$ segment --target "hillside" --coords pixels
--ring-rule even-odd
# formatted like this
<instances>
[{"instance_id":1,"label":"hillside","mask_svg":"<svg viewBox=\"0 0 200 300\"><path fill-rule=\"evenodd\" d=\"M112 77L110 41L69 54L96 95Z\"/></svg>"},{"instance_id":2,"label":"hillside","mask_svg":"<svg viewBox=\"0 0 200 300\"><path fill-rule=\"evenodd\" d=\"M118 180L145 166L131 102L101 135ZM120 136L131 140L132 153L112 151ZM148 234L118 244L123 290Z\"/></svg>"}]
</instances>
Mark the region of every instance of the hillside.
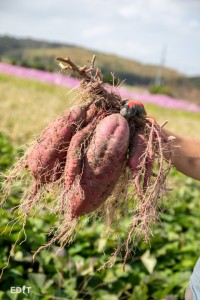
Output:
<instances>
[{"instance_id":1,"label":"hillside","mask_svg":"<svg viewBox=\"0 0 200 300\"><path fill-rule=\"evenodd\" d=\"M56 58L58 56L69 57L80 66L86 65L95 53L96 57L96 66L100 67L103 73L105 82L111 83L113 79L111 73L113 73L116 78L128 85L141 87L150 90L152 93L167 94L176 98L180 98L200 104L200 77L188 77L174 70L167 68L163 68L162 75L161 87L152 90L151 88L154 87L156 75L158 71L158 66L143 64L137 61L109 54L101 53L95 50L85 48L73 45L44 41L40 41L32 39L22 39L6 36L0 36L0 61L27 67L55 72L60 71Z\"/></svg>"},{"instance_id":2,"label":"hillside","mask_svg":"<svg viewBox=\"0 0 200 300\"><path fill-rule=\"evenodd\" d=\"M0 60L25 66L52 71L58 71L58 65L55 59L58 56L70 56L78 65L85 65L95 53L97 57L96 63L102 70L105 77L111 78L110 72L112 72L121 80L126 80L127 84L147 85L155 83L154 82L158 67L153 65L146 65L133 60L128 59L114 55L100 53L91 49L87 49L72 45L48 42L44 41L38 41L31 39L17 39L12 37L4 36L0 38ZM168 68L163 68L163 76L166 81L183 78L184 76L176 71Z\"/></svg>"}]
</instances>

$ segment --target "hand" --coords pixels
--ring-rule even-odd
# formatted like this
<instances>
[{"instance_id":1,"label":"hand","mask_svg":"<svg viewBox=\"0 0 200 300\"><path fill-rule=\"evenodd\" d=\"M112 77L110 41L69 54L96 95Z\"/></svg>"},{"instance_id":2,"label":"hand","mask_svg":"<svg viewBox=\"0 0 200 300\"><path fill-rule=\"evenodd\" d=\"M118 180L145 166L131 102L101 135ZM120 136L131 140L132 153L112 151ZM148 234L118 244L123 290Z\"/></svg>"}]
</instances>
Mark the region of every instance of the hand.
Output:
<instances>
[{"instance_id":1,"label":"hand","mask_svg":"<svg viewBox=\"0 0 200 300\"><path fill-rule=\"evenodd\" d=\"M133 100L125 99L122 102L122 108L120 111L120 113L122 116L127 118L135 116L144 119L149 119L156 125L158 125L154 117L147 115L146 111L142 102Z\"/></svg>"},{"instance_id":2,"label":"hand","mask_svg":"<svg viewBox=\"0 0 200 300\"><path fill-rule=\"evenodd\" d=\"M146 111L142 102L138 101L130 100L126 99L122 101L122 108L120 112L121 115L125 117L129 117L136 116L142 118L148 117Z\"/></svg>"}]
</instances>

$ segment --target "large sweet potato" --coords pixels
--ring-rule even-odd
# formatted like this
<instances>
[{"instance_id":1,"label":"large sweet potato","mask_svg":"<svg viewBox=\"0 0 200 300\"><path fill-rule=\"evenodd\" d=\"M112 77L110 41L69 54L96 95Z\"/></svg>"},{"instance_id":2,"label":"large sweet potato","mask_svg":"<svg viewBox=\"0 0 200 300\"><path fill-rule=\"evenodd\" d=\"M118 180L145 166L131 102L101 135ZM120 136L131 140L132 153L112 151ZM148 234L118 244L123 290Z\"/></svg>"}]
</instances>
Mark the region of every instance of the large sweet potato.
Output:
<instances>
[{"instance_id":1,"label":"large sweet potato","mask_svg":"<svg viewBox=\"0 0 200 300\"><path fill-rule=\"evenodd\" d=\"M40 185L54 181L58 179L61 175L64 169L66 158L67 151L70 141L72 137L75 133L77 129L84 125L85 120L86 116L86 108L76 106L68 110L47 127L47 128L41 135L33 147L28 155L27 162L27 166L32 172L35 178L37 183Z\"/></svg>"},{"instance_id":2,"label":"large sweet potato","mask_svg":"<svg viewBox=\"0 0 200 300\"><path fill-rule=\"evenodd\" d=\"M125 162L126 158L129 140L129 127L127 121L119 114L112 114L112 115L105 117L97 126L93 137L90 143L85 157L83 163L83 170L80 182L81 192L79 188L75 189L70 201L71 205L72 216L75 217L94 211L104 202L111 193L120 176L122 168Z\"/></svg>"}]
</instances>

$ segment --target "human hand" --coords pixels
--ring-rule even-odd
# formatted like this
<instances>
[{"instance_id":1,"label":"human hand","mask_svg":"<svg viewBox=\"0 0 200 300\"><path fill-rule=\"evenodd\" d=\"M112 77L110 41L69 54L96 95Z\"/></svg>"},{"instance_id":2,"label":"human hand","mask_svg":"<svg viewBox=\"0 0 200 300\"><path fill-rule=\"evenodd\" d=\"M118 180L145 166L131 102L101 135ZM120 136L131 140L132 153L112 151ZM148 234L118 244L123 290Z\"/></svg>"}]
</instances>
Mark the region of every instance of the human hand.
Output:
<instances>
[{"instance_id":1,"label":"human hand","mask_svg":"<svg viewBox=\"0 0 200 300\"><path fill-rule=\"evenodd\" d=\"M145 109L144 105L142 102L129 99L124 99L122 102L122 110L121 108L120 113L123 117L127 118L134 117L134 116L138 117L142 119L148 119L156 125L158 125L154 117L147 115L147 113Z\"/></svg>"},{"instance_id":2,"label":"human hand","mask_svg":"<svg viewBox=\"0 0 200 300\"><path fill-rule=\"evenodd\" d=\"M124 99L122 102L122 108L120 112L121 115L125 117L129 117L136 116L142 118L146 117L147 115L146 111L142 102L138 101L131 100L127 99Z\"/></svg>"}]
</instances>

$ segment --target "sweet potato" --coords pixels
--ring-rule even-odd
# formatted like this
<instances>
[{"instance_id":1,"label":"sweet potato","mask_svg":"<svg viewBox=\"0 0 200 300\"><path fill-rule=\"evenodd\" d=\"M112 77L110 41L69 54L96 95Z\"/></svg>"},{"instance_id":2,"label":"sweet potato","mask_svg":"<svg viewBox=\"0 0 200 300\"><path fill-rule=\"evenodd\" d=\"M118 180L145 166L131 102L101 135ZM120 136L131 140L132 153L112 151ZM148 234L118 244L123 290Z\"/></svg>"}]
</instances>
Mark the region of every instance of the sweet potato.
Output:
<instances>
[{"instance_id":1,"label":"sweet potato","mask_svg":"<svg viewBox=\"0 0 200 300\"><path fill-rule=\"evenodd\" d=\"M140 172L140 168L142 156L144 153L146 149L146 141L143 133L139 131L136 131L133 135L130 142L129 157L128 164L132 172L133 178L135 185L137 193L137 194L141 200L142 198L142 192L140 186L141 175Z\"/></svg>"},{"instance_id":2,"label":"sweet potato","mask_svg":"<svg viewBox=\"0 0 200 300\"><path fill-rule=\"evenodd\" d=\"M140 186L141 176L140 172L142 171L143 173L143 192L145 192L146 191L150 181L151 177L153 174L153 167L155 156L153 151L151 147L150 150L147 146L147 142L146 140L143 132L137 131L139 132L135 132L130 143L129 168L131 169L137 192L141 199L141 194L142 192ZM141 166L142 161L143 157L145 159L144 168L144 170L142 170Z\"/></svg>"},{"instance_id":3,"label":"sweet potato","mask_svg":"<svg viewBox=\"0 0 200 300\"><path fill-rule=\"evenodd\" d=\"M85 120L86 116L86 109L82 107L75 106L68 110L47 127L47 128L41 135L32 149L28 155L27 161L27 165L33 174L38 184L43 184L55 181L60 177L64 169L66 159L67 151L70 141L72 137L75 133L78 128L84 125Z\"/></svg>"},{"instance_id":4,"label":"sweet potato","mask_svg":"<svg viewBox=\"0 0 200 300\"><path fill-rule=\"evenodd\" d=\"M145 171L144 176L143 189L144 193L146 191L149 185L151 178L153 175L153 166L155 159L155 155L152 149L148 154L145 164Z\"/></svg>"},{"instance_id":5,"label":"sweet potato","mask_svg":"<svg viewBox=\"0 0 200 300\"><path fill-rule=\"evenodd\" d=\"M165 166L163 151L166 147L170 149L170 142L164 139L161 129L152 118L141 113L141 103L131 102L131 113L127 115L126 109L115 84L113 76L113 86L105 85L99 69L94 70L94 63L95 57L93 57L90 67L78 67L68 58L57 58L66 65L61 64L62 70L70 69L83 78L80 83L77 105L84 103L84 108L75 107L61 116L42 133L39 138L16 163L5 177L3 184L3 195L0 205L2 206L12 191L13 186L24 180L23 194L14 214L14 218L11 222L11 231L20 220L21 227L18 237L10 251L8 260L2 271L7 267L17 244L23 233L25 238L22 242L26 240L25 226L28 220L43 208L45 213L56 214L56 222L49 231L50 240L38 248L33 257L42 250L58 242L60 246L57 252L67 244L73 241L80 228L79 216L93 212L95 217L102 217L109 234L115 232L120 228L125 216L131 217L129 227L126 232L124 241L117 241L116 248L109 259L99 270L108 265L111 266L119 254L124 253L124 268L128 257L134 247L135 243L142 239L147 242L152 232L152 227L160 216L160 201L166 188L166 178L171 166L170 156ZM127 162L132 171L133 177L132 183L127 170ZM137 192L132 188L132 184L137 188ZM34 176L25 176L27 175L32 172ZM30 172L24 171L27 166ZM94 122L94 127L90 124ZM153 166L155 171L153 175ZM110 199L106 200L111 195Z\"/></svg>"},{"instance_id":6,"label":"sweet potato","mask_svg":"<svg viewBox=\"0 0 200 300\"><path fill-rule=\"evenodd\" d=\"M65 166L65 178L66 190L70 189L76 177L81 175L82 169L82 161L84 153L84 149L88 139L95 127L95 123L94 119L93 122L90 123L85 127L81 130L78 131L72 138L68 149L67 156L67 162Z\"/></svg>"},{"instance_id":7,"label":"sweet potato","mask_svg":"<svg viewBox=\"0 0 200 300\"><path fill-rule=\"evenodd\" d=\"M71 203L71 208L72 216L75 217L94 211L104 202L111 193L119 178L126 158L129 140L129 127L127 121L119 114L112 114L112 115L105 117L97 126L93 137L90 143L85 157L83 163L84 167L80 181L80 185L81 189L75 189L70 201Z\"/></svg>"},{"instance_id":8,"label":"sweet potato","mask_svg":"<svg viewBox=\"0 0 200 300\"><path fill-rule=\"evenodd\" d=\"M105 107L98 106L98 104L94 103L92 103L88 109L86 115L86 124L88 124L94 120L94 119L98 120L100 116L100 119L103 114L104 118L108 113L105 108Z\"/></svg>"},{"instance_id":9,"label":"sweet potato","mask_svg":"<svg viewBox=\"0 0 200 300\"><path fill-rule=\"evenodd\" d=\"M99 109L95 104L94 102L93 104L91 104L87 111L86 116L86 123L88 124L93 120L97 113L98 113Z\"/></svg>"},{"instance_id":10,"label":"sweet potato","mask_svg":"<svg viewBox=\"0 0 200 300\"><path fill-rule=\"evenodd\" d=\"M136 131L132 137L130 143L129 155L129 159L128 163L133 175L134 178L135 176L136 175L137 175L141 161L141 157L143 154L146 148L146 141L143 133L138 131Z\"/></svg>"}]
</instances>

